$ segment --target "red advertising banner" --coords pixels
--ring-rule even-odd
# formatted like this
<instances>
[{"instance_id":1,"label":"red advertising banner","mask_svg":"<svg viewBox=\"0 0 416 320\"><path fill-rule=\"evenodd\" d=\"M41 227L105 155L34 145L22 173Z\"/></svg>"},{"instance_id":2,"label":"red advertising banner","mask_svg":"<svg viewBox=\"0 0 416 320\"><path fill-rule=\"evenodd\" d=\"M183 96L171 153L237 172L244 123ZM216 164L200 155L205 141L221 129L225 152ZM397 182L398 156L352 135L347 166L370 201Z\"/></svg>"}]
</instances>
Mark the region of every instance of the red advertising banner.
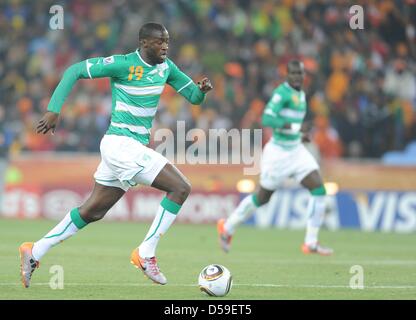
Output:
<instances>
[{"instance_id":1,"label":"red advertising banner","mask_svg":"<svg viewBox=\"0 0 416 320\"><path fill-rule=\"evenodd\" d=\"M60 219L71 209L81 205L92 190L94 183L93 175L100 161L100 156L60 155L46 153L24 157L20 157L11 161L5 175L5 186L2 209L0 215L7 217ZM241 198L236 184L243 179L251 180L251 187L256 184L259 176L244 176L244 165L178 165L179 170L189 179L192 185L192 191L184 205L178 218L178 222L191 223L214 223L221 217L228 216L234 209ZM416 188L416 168L405 168L384 166L373 163L356 163L341 161L323 162L322 169L324 181L335 182L339 187L338 191L365 190L375 192L385 190L396 192L414 192ZM111 210L104 219L127 221L152 221L164 193L149 187L137 187L129 190L126 194Z\"/></svg>"},{"instance_id":2,"label":"red advertising banner","mask_svg":"<svg viewBox=\"0 0 416 320\"><path fill-rule=\"evenodd\" d=\"M41 218L45 218L57 220L62 218L69 210L82 204L92 190L83 186L79 185L71 187L51 187L43 188L26 186L12 187L7 187L6 194L4 201L2 214L6 217L16 217L26 219ZM236 192L218 192L196 191L191 193L182 208L181 212L178 216L177 221L184 223L215 223L219 218L228 216L239 202L239 194ZM155 215L161 200L165 194L156 190L149 188L138 187L130 190L124 195L106 215L105 219L109 220L126 221L152 221Z\"/></svg>"},{"instance_id":3,"label":"red advertising banner","mask_svg":"<svg viewBox=\"0 0 416 320\"><path fill-rule=\"evenodd\" d=\"M81 156L76 154L70 155L59 155L47 153L25 157L21 157L11 160L6 175L6 185L11 186L21 185L62 187L67 186L85 186L89 188L93 186L93 175L100 161L100 157L96 155ZM405 191L416 190L416 167L399 167L382 165L375 162L354 162L339 160L333 160L320 163L324 181L336 182L341 190L348 189L397 190ZM214 191L227 191L234 192L238 181L242 179L250 179L257 183L258 175L244 175L245 164L193 164L176 165L190 181L194 190Z\"/></svg>"}]
</instances>

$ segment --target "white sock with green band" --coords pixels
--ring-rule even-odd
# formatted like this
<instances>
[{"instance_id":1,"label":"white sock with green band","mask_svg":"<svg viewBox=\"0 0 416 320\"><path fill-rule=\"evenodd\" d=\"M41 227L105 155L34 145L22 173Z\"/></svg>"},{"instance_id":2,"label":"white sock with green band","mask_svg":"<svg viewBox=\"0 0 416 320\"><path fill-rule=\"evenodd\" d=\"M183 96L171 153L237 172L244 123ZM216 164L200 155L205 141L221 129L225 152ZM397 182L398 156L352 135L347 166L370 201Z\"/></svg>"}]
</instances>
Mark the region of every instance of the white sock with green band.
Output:
<instances>
[{"instance_id":1,"label":"white sock with green band","mask_svg":"<svg viewBox=\"0 0 416 320\"><path fill-rule=\"evenodd\" d=\"M142 258L150 258L155 256L156 248L161 236L167 231L174 221L181 207L182 206L165 197L161 202L156 215L150 228L144 240L139 247L139 253Z\"/></svg>"},{"instance_id":2,"label":"white sock with green band","mask_svg":"<svg viewBox=\"0 0 416 320\"><path fill-rule=\"evenodd\" d=\"M315 189L311 191L312 194L309 200L308 205L308 216L306 232L304 242L309 245L315 245L318 241L318 234L324 218L325 208L325 189L322 185L320 188Z\"/></svg>"},{"instance_id":3,"label":"white sock with green band","mask_svg":"<svg viewBox=\"0 0 416 320\"><path fill-rule=\"evenodd\" d=\"M224 225L226 232L230 234L234 234L235 228L251 216L259 206L257 198L255 194L250 194L244 198L226 221Z\"/></svg>"},{"instance_id":4,"label":"white sock with green band","mask_svg":"<svg viewBox=\"0 0 416 320\"><path fill-rule=\"evenodd\" d=\"M52 230L41 239L34 243L32 250L32 254L38 262L46 253L50 248L61 242L65 240L76 233L80 229L84 227L87 223L82 219L79 213L78 208L75 208L68 213Z\"/></svg>"}]
</instances>

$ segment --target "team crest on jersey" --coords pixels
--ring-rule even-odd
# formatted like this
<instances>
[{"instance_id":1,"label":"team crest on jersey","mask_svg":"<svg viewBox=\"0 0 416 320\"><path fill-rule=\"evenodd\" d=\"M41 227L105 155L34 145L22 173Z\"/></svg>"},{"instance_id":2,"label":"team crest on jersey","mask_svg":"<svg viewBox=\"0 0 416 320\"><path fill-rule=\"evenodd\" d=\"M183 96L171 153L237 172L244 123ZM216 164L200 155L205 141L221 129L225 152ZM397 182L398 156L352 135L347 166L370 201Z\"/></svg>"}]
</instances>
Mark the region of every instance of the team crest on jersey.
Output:
<instances>
[{"instance_id":1,"label":"team crest on jersey","mask_svg":"<svg viewBox=\"0 0 416 320\"><path fill-rule=\"evenodd\" d=\"M159 64L157 64L155 69L149 72L149 75L155 75L156 73L161 77L163 78L164 76L164 72L167 68L168 70L168 66L166 62L163 63Z\"/></svg>"},{"instance_id":2,"label":"team crest on jersey","mask_svg":"<svg viewBox=\"0 0 416 320\"><path fill-rule=\"evenodd\" d=\"M282 98L281 97L278 93L275 93L272 98L272 102L276 104L280 102Z\"/></svg>"},{"instance_id":3,"label":"team crest on jersey","mask_svg":"<svg viewBox=\"0 0 416 320\"><path fill-rule=\"evenodd\" d=\"M107 65L113 63L114 63L114 56L109 56L111 57L107 57L103 59L103 65Z\"/></svg>"}]
</instances>

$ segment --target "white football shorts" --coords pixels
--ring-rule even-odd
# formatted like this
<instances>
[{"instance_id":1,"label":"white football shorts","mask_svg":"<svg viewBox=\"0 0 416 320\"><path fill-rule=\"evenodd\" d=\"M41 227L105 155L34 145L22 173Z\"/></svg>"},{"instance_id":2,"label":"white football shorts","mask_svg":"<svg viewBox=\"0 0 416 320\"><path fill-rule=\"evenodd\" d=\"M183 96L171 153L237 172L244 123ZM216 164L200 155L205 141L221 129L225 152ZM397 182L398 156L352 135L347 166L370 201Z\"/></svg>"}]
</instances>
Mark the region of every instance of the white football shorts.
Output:
<instances>
[{"instance_id":1,"label":"white football shorts","mask_svg":"<svg viewBox=\"0 0 416 320\"><path fill-rule=\"evenodd\" d=\"M319 170L319 166L316 160L303 144L299 144L295 149L287 150L281 147L270 140L265 146L263 150L261 164L260 185L267 190L276 190L284 180L290 177L295 179L299 183L310 173L315 170Z\"/></svg>"},{"instance_id":2,"label":"white football shorts","mask_svg":"<svg viewBox=\"0 0 416 320\"><path fill-rule=\"evenodd\" d=\"M140 143L140 142L130 137L113 135L104 135L100 143L101 161L94 175L96 182L102 185L109 186L118 187L126 191L130 188L140 184L150 186L158 174L169 161L164 156Z\"/></svg>"}]
</instances>

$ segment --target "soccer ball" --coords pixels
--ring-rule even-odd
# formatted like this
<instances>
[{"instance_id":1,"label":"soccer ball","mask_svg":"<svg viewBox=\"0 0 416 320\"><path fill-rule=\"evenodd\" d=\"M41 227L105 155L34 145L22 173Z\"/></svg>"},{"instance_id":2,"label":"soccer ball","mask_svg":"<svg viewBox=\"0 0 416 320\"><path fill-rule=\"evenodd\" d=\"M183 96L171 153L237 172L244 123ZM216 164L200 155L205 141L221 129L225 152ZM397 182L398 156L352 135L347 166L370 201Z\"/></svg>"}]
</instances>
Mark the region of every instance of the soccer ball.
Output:
<instances>
[{"instance_id":1,"label":"soccer ball","mask_svg":"<svg viewBox=\"0 0 416 320\"><path fill-rule=\"evenodd\" d=\"M200 290L211 296L218 296L216 297L224 296L228 294L232 286L232 277L230 271L225 267L221 265L217 264L212 264L203 268L199 275L198 282Z\"/></svg>"}]
</instances>

